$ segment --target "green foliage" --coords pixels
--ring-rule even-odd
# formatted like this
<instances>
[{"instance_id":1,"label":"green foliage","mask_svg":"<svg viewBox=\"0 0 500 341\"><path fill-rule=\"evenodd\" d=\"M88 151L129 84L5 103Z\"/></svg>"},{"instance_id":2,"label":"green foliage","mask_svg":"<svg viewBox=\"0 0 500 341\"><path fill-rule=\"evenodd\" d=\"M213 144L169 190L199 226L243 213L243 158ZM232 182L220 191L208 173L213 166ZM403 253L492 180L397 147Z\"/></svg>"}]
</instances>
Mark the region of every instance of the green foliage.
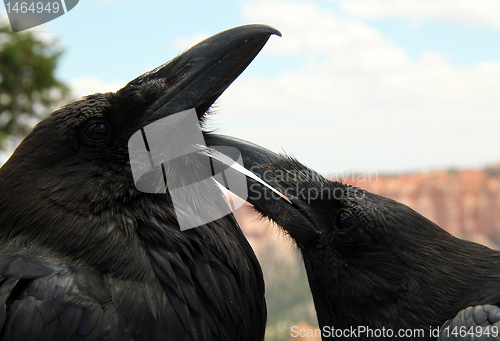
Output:
<instances>
[{"instance_id":1,"label":"green foliage","mask_svg":"<svg viewBox=\"0 0 500 341\"><path fill-rule=\"evenodd\" d=\"M54 73L61 51L54 46L38 39L31 33L13 33L8 26L2 26L0 30L0 146L5 138L10 135L19 136L25 136L36 122L45 116L69 94L68 87L55 78Z\"/></svg>"}]
</instances>

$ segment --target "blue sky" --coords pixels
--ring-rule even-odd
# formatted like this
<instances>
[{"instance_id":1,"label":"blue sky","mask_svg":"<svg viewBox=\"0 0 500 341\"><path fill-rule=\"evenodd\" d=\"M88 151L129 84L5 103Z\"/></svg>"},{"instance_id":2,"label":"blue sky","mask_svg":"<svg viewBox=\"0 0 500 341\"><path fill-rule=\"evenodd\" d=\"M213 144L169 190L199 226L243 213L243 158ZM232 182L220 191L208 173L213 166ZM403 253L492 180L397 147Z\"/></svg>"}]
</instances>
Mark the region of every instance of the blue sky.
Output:
<instances>
[{"instance_id":1,"label":"blue sky","mask_svg":"<svg viewBox=\"0 0 500 341\"><path fill-rule=\"evenodd\" d=\"M341 177L350 172L402 172L451 167L468 168L500 163L500 120L498 92L500 88L500 0L366 0L282 1L272 0L250 1L181 1L81 0L74 10L34 30L41 37L51 42L56 38L65 51L57 72L58 77L70 84L76 97L96 92L116 90L140 74L165 62L203 38L229 28L250 23L270 24L283 32L283 38L272 37L256 59L219 100L212 124L219 132L247 139L277 151L283 150L324 174L337 174Z\"/></svg>"}]
</instances>

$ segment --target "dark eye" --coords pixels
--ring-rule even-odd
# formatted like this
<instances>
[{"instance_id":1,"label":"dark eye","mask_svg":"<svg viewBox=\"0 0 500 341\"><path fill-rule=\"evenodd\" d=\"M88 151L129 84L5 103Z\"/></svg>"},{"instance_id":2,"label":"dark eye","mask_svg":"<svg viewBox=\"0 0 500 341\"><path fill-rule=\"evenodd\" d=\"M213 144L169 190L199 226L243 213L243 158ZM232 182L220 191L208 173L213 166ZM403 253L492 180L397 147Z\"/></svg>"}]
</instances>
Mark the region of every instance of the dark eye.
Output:
<instances>
[{"instance_id":1,"label":"dark eye","mask_svg":"<svg viewBox=\"0 0 500 341\"><path fill-rule=\"evenodd\" d=\"M338 213L336 217L336 229L339 230L343 231L348 230L356 226L357 222L355 218L348 212L343 210Z\"/></svg>"},{"instance_id":2,"label":"dark eye","mask_svg":"<svg viewBox=\"0 0 500 341\"><path fill-rule=\"evenodd\" d=\"M103 141L109 136L110 132L110 127L108 123L104 121L97 121L99 122L95 122L91 123L85 128L84 135L86 139L92 142L101 142Z\"/></svg>"}]
</instances>

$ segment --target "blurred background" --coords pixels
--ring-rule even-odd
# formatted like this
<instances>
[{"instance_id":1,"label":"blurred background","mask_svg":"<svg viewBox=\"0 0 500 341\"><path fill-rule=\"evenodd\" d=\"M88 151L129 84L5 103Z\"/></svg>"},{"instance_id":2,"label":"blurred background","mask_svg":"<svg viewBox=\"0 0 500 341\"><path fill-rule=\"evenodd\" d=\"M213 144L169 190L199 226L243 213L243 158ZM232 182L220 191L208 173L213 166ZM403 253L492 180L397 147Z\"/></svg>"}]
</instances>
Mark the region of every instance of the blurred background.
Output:
<instances>
[{"instance_id":1,"label":"blurred background","mask_svg":"<svg viewBox=\"0 0 500 341\"><path fill-rule=\"evenodd\" d=\"M496 248L500 245L500 95L500 0L321 0L307 1L247 0L179 1L84 0L66 14L41 26L13 35L4 9L0 10L0 164L6 161L15 147L38 121L60 106L95 92L116 91L138 75L166 62L202 39L231 27L252 23L270 24L282 32L283 38L273 36L255 60L218 101L208 128L255 142L272 150L287 152L324 175L403 202L437 223L451 233ZM300 257L286 237L274 226L256 216L248 206L235 212L261 262L265 273L269 314L266 341L283 341L291 338L291 326L316 326L312 301Z\"/></svg>"}]
</instances>

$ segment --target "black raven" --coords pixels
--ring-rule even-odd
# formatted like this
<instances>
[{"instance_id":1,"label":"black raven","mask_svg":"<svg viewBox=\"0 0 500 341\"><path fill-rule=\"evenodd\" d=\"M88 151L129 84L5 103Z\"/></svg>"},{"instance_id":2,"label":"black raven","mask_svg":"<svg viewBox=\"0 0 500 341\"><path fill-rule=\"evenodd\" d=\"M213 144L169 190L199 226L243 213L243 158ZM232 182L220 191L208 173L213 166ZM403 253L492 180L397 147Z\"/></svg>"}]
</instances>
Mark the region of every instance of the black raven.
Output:
<instances>
[{"instance_id":1,"label":"black raven","mask_svg":"<svg viewBox=\"0 0 500 341\"><path fill-rule=\"evenodd\" d=\"M329 180L290 157L276 154L252 143L223 136L211 136L213 144L236 147L241 151L245 168L249 169L286 196L286 200L249 178L249 201L260 214L273 220L293 238L303 257L323 339L416 339L425 340L436 339L441 325L441 340L478 339L500 340L500 311L497 306L500 302L500 252L478 244L456 238L410 208L396 201L342 183Z\"/></svg>"},{"instance_id":2,"label":"black raven","mask_svg":"<svg viewBox=\"0 0 500 341\"><path fill-rule=\"evenodd\" d=\"M137 190L132 177L127 145L130 136L149 123L187 109L195 108L200 121L217 98L247 66L273 34L281 35L275 28L262 25L247 25L225 31L203 41L169 62L133 80L116 93L95 94L60 109L38 124L19 146L0 171L0 293L2 305L0 309L0 340L262 340L264 336L266 313L262 272L254 253L232 215L186 231L180 231L169 194L144 193Z\"/></svg>"}]
</instances>

